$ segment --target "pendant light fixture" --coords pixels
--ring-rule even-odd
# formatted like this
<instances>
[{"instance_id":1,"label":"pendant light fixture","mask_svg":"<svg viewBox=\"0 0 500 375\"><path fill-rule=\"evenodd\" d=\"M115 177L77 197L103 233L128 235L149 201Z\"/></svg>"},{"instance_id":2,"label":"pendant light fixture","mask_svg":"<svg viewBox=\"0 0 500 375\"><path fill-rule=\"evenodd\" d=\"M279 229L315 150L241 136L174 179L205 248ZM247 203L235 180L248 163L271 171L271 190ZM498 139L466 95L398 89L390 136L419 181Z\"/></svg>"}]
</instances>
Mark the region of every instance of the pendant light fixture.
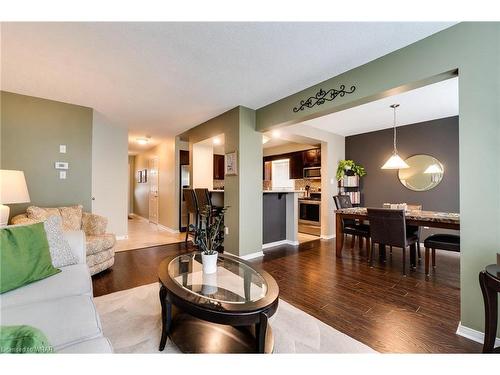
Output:
<instances>
[{"instance_id":1,"label":"pendant light fixture","mask_svg":"<svg viewBox=\"0 0 500 375\"><path fill-rule=\"evenodd\" d=\"M404 169L409 168L409 165L399 156L397 152L396 141L397 138L396 133L396 110L399 106L399 104L394 104L389 107L393 108L394 113L393 122L393 152L389 159L385 163L380 169Z\"/></svg>"}]
</instances>

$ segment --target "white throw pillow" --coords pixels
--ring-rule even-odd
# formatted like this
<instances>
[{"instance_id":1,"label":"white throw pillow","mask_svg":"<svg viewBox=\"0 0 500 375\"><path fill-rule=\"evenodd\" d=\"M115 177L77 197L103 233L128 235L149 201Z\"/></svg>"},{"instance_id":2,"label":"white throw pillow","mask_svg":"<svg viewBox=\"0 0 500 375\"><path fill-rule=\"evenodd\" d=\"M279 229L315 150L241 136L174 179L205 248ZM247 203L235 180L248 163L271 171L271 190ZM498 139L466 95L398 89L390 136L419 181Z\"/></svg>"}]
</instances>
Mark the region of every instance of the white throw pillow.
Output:
<instances>
[{"instance_id":1,"label":"white throw pillow","mask_svg":"<svg viewBox=\"0 0 500 375\"><path fill-rule=\"evenodd\" d=\"M57 268L66 266L79 263L78 262L71 250L69 243L64 236L62 229L62 220L60 216L49 216L44 223L44 228L46 233L53 266Z\"/></svg>"}]
</instances>

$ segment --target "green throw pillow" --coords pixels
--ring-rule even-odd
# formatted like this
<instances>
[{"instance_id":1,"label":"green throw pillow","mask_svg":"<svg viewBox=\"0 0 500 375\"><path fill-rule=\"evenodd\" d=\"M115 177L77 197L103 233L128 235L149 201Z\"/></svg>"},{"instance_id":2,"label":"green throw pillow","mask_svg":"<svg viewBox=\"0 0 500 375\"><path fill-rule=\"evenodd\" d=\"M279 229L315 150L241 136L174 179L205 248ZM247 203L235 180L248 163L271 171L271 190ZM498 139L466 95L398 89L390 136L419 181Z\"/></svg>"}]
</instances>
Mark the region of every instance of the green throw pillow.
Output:
<instances>
[{"instance_id":1,"label":"green throw pillow","mask_svg":"<svg viewBox=\"0 0 500 375\"><path fill-rule=\"evenodd\" d=\"M14 354L19 353L52 353L53 349L43 332L38 329L37 328L25 325L18 326L0 326L0 353L10 353Z\"/></svg>"},{"instance_id":2,"label":"green throw pillow","mask_svg":"<svg viewBox=\"0 0 500 375\"><path fill-rule=\"evenodd\" d=\"M8 227L0 229L0 294L53 275L61 271L52 265L48 242L44 228L43 223L32 224L34 225Z\"/></svg>"}]
</instances>

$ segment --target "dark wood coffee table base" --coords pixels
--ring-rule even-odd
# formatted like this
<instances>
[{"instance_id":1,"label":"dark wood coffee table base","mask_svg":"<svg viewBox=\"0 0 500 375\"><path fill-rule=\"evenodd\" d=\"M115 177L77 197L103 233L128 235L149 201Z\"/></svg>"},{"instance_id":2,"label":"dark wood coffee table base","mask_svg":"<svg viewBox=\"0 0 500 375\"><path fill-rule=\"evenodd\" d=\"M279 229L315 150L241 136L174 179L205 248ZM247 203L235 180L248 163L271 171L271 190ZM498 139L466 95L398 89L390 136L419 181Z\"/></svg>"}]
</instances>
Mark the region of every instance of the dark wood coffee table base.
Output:
<instances>
[{"instance_id":1,"label":"dark wood coffee table base","mask_svg":"<svg viewBox=\"0 0 500 375\"><path fill-rule=\"evenodd\" d=\"M174 316L169 337L172 341L179 349L182 353L207 353L211 354L226 353L257 353L257 344L255 334L255 326L236 327L208 322L194 317L184 312L178 312ZM266 335L264 353L272 353L274 344L274 340L271 328L268 324Z\"/></svg>"}]
</instances>

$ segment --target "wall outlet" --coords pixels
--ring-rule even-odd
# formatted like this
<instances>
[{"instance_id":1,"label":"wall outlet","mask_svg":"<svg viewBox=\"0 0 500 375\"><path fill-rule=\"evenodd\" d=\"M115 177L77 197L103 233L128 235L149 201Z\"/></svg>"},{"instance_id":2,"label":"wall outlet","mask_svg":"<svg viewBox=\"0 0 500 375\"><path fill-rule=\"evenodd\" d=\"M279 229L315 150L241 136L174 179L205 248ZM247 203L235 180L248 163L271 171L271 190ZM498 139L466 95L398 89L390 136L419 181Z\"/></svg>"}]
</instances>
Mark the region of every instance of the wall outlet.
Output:
<instances>
[{"instance_id":1,"label":"wall outlet","mask_svg":"<svg viewBox=\"0 0 500 375\"><path fill-rule=\"evenodd\" d=\"M55 169L62 169L67 170L69 167L69 163L65 162L55 162Z\"/></svg>"},{"instance_id":2,"label":"wall outlet","mask_svg":"<svg viewBox=\"0 0 500 375\"><path fill-rule=\"evenodd\" d=\"M62 153L66 153L66 145L61 144L60 146L59 144L59 152Z\"/></svg>"},{"instance_id":3,"label":"wall outlet","mask_svg":"<svg viewBox=\"0 0 500 375\"><path fill-rule=\"evenodd\" d=\"M59 171L59 179L66 179L66 171Z\"/></svg>"},{"instance_id":4,"label":"wall outlet","mask_svg":"<svg viewBox=\"0 0 500 375\"><path fill-rule=\"evenodd\" d=\"M229 227L225 226L224 229L225 235L229 235Z\"/></svg>"}]
</instances>

